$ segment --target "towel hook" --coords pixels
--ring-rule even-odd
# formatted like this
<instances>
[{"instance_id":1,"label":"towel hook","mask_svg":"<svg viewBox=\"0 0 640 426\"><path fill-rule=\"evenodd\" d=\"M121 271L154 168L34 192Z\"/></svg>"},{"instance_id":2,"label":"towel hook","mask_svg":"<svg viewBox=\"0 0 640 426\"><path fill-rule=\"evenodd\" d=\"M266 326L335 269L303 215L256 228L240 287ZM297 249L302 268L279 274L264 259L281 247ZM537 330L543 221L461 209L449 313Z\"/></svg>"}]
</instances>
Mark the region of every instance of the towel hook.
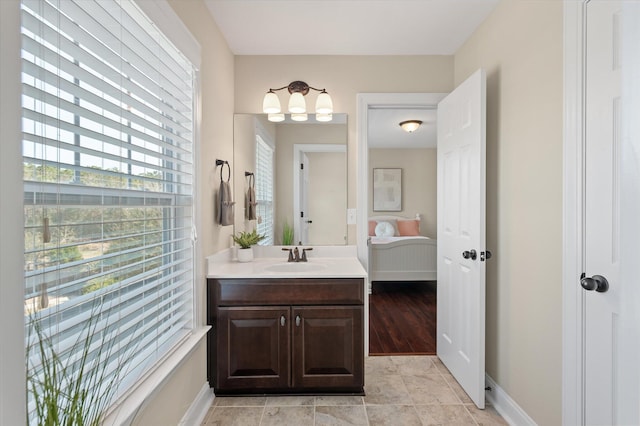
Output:
<instances>
[{"instance_id":1,"label":"towel hook","mask_svg":"<svg viewBox=\"0 0 640 426\"><path fill-rule=\"evenodd\" d=\"M245 171L245 177L249 177L249 187L253 187L255 182L255 177L253 172Z\"/></svg>"},{"instance_id":2,"label":"towel hook","mask_svg":"<svg viewBox=\"0 0 640 426\"><path fill-rule=\"evenodd\" d=\"M227 182L231 181L230 180L230 174L231 174L229 162L225 160L216 159L216 167L221 166L222 166L220 173L220 178L222 182L223 180L223 173L224 165L227 165L228 169L228 175Z\"/></svg>"}]
</instances>

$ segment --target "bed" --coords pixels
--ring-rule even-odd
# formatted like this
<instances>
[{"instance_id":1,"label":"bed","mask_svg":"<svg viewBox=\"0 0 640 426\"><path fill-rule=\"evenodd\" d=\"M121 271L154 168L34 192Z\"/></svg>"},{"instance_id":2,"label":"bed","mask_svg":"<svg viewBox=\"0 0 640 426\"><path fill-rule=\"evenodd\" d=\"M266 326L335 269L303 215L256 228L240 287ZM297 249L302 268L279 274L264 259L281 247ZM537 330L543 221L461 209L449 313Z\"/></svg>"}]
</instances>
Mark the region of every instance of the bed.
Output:
<instances>
[{"instance_id":1,"label":"bed","mask_svg":"<svg viewBox=\"0 0 640 426\"><path fill-rule=\"evenodd\" d=\"M409 218L398 216L373 216L369 218L369 236L368 241L369 263L369 281L435 281L437 277L437 240L416 234L415 230L406 232L407 226L412 227L419 226L420 214L413 218ZM392 225L393 230L386 225L380 225L381 221ZM385 232L374 232L383 228ZM403 235L412 234L409 236L399 236Z\"/></svg>"}]
</instances>

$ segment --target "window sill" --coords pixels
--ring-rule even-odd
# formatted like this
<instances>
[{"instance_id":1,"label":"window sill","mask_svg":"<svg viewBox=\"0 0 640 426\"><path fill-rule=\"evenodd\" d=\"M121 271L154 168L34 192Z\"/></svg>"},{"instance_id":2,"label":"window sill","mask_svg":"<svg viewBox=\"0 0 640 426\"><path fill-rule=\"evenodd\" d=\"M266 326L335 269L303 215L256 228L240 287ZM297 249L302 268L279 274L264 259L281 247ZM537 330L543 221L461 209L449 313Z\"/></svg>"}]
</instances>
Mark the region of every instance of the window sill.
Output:
<instances>
[{"instance_id":1,"label":"window sill","mask_svg":"<svg viewBox=\"0 0 640 426\"><path fill-rule=\"evenodd\" d=\"M206 336L210 326L204 326L193 330L191 334L172 351L168 355L158 362L156 367L141 378L136 385L124 395L117 400L109 409L104 419L104 424L130 424L134 421L136 416L144 407L152 397L183 363L201 342Z\"/></svg>"}]
</instances>

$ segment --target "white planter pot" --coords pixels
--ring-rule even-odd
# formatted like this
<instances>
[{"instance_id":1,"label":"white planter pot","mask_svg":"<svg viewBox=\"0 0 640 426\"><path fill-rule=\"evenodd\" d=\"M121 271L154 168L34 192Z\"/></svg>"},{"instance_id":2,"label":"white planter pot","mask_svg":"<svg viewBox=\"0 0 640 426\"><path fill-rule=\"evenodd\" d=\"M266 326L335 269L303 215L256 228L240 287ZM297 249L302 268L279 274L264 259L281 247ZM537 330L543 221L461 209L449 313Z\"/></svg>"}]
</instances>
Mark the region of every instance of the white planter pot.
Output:
<instances>
[{"instance_id":1,"label":"white planter pot","mask_svg":"<svg viewBox=\"0 0 640 426\"><path fill-rule=\"evenodd\" d=\"M248 262L252 261L254 257L253 255L253 251L252 247L250 247L245 249L241 248L237 248L237 258L238 262Z\"/></svg>"}]
</instances>

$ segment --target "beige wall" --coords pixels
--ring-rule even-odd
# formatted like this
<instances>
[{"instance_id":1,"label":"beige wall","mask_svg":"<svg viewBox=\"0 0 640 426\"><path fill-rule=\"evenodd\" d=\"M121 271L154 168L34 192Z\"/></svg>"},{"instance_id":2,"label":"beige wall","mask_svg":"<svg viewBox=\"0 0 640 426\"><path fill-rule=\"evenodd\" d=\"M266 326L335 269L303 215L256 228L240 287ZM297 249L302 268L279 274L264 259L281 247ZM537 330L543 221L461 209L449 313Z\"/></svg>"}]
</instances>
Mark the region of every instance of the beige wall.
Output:
<instances>
[{"instance_id":1,"label":"beige wall","mask_svg":"<svg viewBox=\"0 0 640 426\"><path fill-rule=\"evenodd\" d=\"M562 1L503 0L491 15L455 55L455 81L458 85L480 66L487 72L487 246L495 255L487 264L486 326L486 372L540 425L557 425L561 423L561 355L562 192L562 39Z\"/></svg>"},{"instance_id":2,"label":"beige wall","mask_svg":"<svg viewBox=\"0 0 640 426\"><path fill-rule=\"evenodd\" d=\"M361 93L394 92L433 92L440 93L452 91L453 86L453 56L235 56L235 112L261 113L263 96L268 89L284 86L295 80L303 80L313 87L326 88L333 100L335 112L348 113L348 208L356 208L357 149L356 142L356 94ZM356 234L355 225L349 225L348 230L349 244L356 244Z\"/></svg>"},{"instance_id":3,"label":"beige wall","mask_svg":"<svg viewBox=\"0 0 640 426\"><path fill-rule=\"evenodd\" d=\"M421 222L420 226L421 234L435 239L437 235L437 153L435 148L428 149L369 149L369 167L368 171L369 195L368 216L392 214L409 217L414 217L416 213L421 213ZM373 212L373 190L372 185L374 168L402 168L402 212Z\"/></svg>"},{"instance_id":4,"label":"beige wall","mask_svg":"<svg viewBox=\"0 0 640 426\"><path fill-rule=\"evenodd\" d=\"M233 93L234 69L233 57L216 25L202 1L191 1L169 0L171 6L187 26L201 45L202 53L200 74L202 123L200 137L198 196L200 205L198 216L198 236L202 251L196 254L202 258L228 247L233 227L221 227L214 223L214 195L219 183L219 169L216 175L215 158L232 161L233 157L233 113L234 97ZM185 413L206 381L206 341L203 341L180 365L167 382L157 389L136 418L135 424L177 424ZM195 299L199 304L199 324L205 324L205 283L203 271L201 267L197 274Z\"/></svg>"}]
</instances>

